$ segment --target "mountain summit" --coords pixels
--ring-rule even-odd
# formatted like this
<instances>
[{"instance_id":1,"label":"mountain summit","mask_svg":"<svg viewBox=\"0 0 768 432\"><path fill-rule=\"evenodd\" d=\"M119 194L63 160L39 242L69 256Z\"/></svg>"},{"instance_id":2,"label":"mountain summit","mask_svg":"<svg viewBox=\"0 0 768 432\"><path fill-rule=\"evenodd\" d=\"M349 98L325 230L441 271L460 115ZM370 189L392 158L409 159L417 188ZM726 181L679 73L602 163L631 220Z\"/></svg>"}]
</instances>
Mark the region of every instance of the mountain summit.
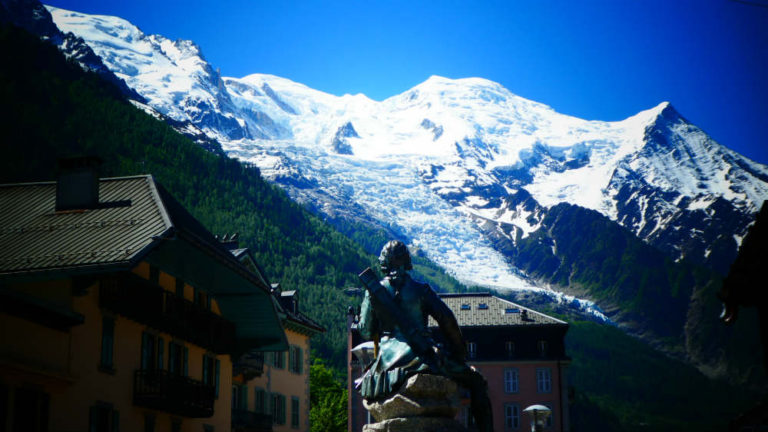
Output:
<instances>
[{"instance_id":1,"label":"mountain summit","mask_svg":"<svg viewBox=\"0 0 768 432\"><path fill-rule=\"evenodd\" d=\"M195 43L145 34L124 19L84 14L48 7L58 28L82 37L109 69L145 98L149 107L174 120L192 124L221 143L225 152L257 165L266 177L283 186L295 198L333 219L354 219L399 235L464 282L504 288L546 288L517 268L507 247L539 230L547 211L562 202L596 211L677 260L686 258L725 273L761 202L768 197L768 169L722 146L682 116L667 102L618 122L589 121L558 113L548 106L517 96L497 83L480 78L452 79L435 76L407 91L378 103L362 95L333 96L277 76L256 74L241 78L222 77L209 65ZM499 238L505 239L506 248L499 248Z\"/></svg>"}]
</instances>

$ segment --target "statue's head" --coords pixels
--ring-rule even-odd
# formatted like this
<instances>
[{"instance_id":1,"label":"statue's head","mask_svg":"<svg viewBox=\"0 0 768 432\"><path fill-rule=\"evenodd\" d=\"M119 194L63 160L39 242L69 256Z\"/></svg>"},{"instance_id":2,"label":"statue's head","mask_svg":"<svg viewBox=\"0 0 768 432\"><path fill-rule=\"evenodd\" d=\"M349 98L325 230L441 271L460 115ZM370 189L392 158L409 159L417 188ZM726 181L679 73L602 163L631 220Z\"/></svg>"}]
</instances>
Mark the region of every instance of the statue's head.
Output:
<instances>
[{"instance_id":1,"label":"statue's head","mask_svg":"<svg viewBox=\"0 0 768 432\"><path fill-rule=\"evenodd\" d=\"M388 274L398 270L403 272L412 269L411 258L408 249L403 242L396 240L392 240L387 243L383 247L379 257L380 268L383 273Z\"/></svg>"}]
</instances>

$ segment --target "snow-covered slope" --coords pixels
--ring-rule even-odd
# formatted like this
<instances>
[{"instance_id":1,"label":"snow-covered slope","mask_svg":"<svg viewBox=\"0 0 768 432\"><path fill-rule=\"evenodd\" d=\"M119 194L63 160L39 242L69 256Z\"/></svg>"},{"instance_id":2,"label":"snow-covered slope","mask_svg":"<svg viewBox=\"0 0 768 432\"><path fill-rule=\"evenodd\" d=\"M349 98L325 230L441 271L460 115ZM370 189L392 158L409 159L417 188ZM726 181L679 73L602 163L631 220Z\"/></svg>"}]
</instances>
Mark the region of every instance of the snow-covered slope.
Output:
<instances>
[{"instance_id":1,"label":"snow-covered slope","mask_svg":"<svg viewBox=\"0 0 768 432\"><path fill-rule=\"evenodd\" d=\"M405 92L378 103L362 95L333 96L280 77L256 74L240 78L221 77L205 60L199 47L188 41L171 41L159 35L146 35L130 23L116 17L92 16L49 7L58 27L82 37L113 72L146 98L148 106L177 121L188 121L220 142L227 153L257 165L266 177L285 187L292 196L329 216L354 218L379 225L402 237L465 282L508 288L542 288L519 270L492 238L501 234L514 243L538 229L548 208L562 201L596 210L676 258L686 257L717 267L729 264L755 212L768 196L768 168L723 147L682 117L666 102L619 122L588 121L560 114L547 106L515 95L497 83L477 78L452 80L435 76Z\"/></svg>"}]
</instances>

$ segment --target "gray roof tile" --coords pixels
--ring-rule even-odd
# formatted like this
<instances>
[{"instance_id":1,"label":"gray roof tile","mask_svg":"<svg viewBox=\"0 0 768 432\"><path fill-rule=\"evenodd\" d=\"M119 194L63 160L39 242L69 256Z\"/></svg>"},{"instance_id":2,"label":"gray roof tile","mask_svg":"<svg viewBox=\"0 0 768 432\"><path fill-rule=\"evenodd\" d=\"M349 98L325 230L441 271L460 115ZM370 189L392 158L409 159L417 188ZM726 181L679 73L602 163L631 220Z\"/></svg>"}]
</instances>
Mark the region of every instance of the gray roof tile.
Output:
<instances>
[{"instance_id":1,"label":"gray roof tile","mask_svg":"<svg viewBox=\"0 0 768 432\"><path fill-rule=\"evenodd\" d=\"M0 273L11 273L83 266L117 264L130 262L152 242L152 237L161 234L170 227L170 222L160 202L151 176L100 179L100 203L130 200L131 206L55 212L56 182L0 185L0 269Z\"/></svg>"},{"instance_id":2,"label":"gray roof tile","mask_svg":"<svg viewBox=\"0 0 768 432\"><path fill-rule=\"evenodd\" d=\"M564 325L568 323L487 293L468 293L466 294L441 294L440 297L453 312L457 319L459 326L464 327L541 325ZM438 324L430 317L429 326L433 327Z\"/></svg>"}]
</instances>

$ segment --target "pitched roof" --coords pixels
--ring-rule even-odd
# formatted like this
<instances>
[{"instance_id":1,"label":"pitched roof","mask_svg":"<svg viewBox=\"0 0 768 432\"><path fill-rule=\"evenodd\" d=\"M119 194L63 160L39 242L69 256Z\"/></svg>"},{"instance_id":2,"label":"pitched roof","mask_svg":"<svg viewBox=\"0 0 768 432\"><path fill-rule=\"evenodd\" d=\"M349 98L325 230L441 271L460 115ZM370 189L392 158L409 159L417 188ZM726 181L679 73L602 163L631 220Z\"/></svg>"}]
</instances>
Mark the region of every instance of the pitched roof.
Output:
<instances>
[{"instance_id":1,"label":"pitched roof","mask_svg":"<svg viewBox=\"0 0 768 432\"><path fill-rule=\"evenodd\" d=\"M172 227L170 219L161 204L159 195L151 176L100 179L99 187L101 203L129 200L131 205L109 206L95 209L57 212L55 208L56 182L0 185L0 252L0 273L29 272L78 267L93 267L125 265L135 260L160 236Z\"/></svg>"},{"instance_id":2,"label":"pitched roof","mask_svg":"<svg viewBox=\"0 0 768 432\"><path fill-rule=\"evenodd\" d=\"M464 294L440 294L441 298L454 313L460 327L512 326L551 325L567 325L566 322L500 298L487 293L466 293ZM430 317L429 326L434 327L438 324Z\"/></svg>"},{"instance_id":3,"label":"pitched roof","mask_svg":"<svg viewBox=\"0 0 768 432\"><path fill-rule=\"evenodd\" d=\"M327 330L321 325L294 307L298 299L297 290L283 291L279 283L273 283L269 282L263 270L252 256L249 248L241 248L233 247L225 244L225 247L230 246L229 253L245 265L253 265L253 271L269 285L273 301L276 307L283 315L285 319L284 323L287 327L291 324L296 324L299 326L295 328L305 332L314 333L323 333Z\"/></svg>"},{"instance_id":4,"label":"pitched roof","mask_svg":"<svg viewBox=\"0 0 768 432\"><path fill-rule=\"evenodd\" d=\"M129 270L143 260L159 266L172 275L209 291L215 296L225 316L237 324L238 339L266 350L281 350L287 348L287 342L271 299L270 289L263 279L244 266L199 222L150 175L99 179L99 207L83 210L56 211L56 182L0 185L0 277L8 278L44 275L70 276L82 273L98 273Z\"/></svg>"}]
</instances>

